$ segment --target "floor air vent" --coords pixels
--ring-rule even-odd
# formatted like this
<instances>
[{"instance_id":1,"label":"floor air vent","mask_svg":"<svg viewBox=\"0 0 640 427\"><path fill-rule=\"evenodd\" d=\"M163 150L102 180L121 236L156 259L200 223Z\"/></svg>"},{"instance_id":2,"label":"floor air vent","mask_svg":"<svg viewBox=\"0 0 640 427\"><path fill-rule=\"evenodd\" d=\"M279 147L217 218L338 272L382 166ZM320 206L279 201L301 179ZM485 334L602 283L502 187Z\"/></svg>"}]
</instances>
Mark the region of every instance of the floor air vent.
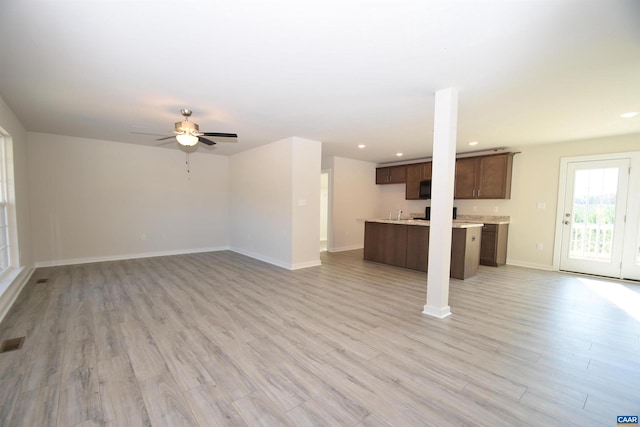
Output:
<instances>
[{"instance_id":1,"label":"floor air vent","mask_svg":"<svg viewBox=\"0 0 640 427\"><path fill-rule=\"evenodd\" d=\"M3 353L21 349L25 339L25 337L18 337L20 338L15 338L6 340L1 343L0 347L0 353Z\"/></svg>"},{"instance_id":2,"label":"floor air vent","mask_svg":"<svg viewBox=\"0 0 640 427\"><path fill-rule=\"evenodd\" d=\"M36 283L39 284L43 283L47 283L48 281L48 279L44 278L40 278L42 279L38 279Z\"/></svg>"}]
</instances>

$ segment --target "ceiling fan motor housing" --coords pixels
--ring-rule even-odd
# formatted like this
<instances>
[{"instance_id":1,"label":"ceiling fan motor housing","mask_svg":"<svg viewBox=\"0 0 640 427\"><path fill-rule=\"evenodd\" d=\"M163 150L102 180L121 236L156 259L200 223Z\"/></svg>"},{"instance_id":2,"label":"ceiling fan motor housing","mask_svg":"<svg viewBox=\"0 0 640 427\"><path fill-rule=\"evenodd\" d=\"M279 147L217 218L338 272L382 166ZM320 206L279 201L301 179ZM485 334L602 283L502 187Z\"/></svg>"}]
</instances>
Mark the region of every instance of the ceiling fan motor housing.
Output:
<instances>
[{"instance_id":1,"label":"ceiling fan motor housing","mask_svg":"<svg viewBox=\"0 0 640 427\"><path fill-rule=\"evenodd\" d=\"M177 133L184 134L188 134L195 135L199 134L199 128L198 124L186 121L181 121L183 122L175 122L175 132Z\"/></svg>"}]
</instances>

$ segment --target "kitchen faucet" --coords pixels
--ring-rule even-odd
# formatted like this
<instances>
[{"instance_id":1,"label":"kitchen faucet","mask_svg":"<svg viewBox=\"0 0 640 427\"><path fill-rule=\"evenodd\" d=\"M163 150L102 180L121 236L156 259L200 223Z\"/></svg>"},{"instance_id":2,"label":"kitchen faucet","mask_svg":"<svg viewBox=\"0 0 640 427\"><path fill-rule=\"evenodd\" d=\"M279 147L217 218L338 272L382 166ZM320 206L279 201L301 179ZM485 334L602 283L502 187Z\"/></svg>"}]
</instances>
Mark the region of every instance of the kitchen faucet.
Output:
<instances>
[{"instance_id":1,"label":"kitchen faucet","mask_svg":"<svg viewBox=\"0 0 640 427\"><path fill-rule=\"evenodd\" d=\"M397 220L400 220L401 218L401 216L403 212L404 211L400 210L398 212Z\"/></svg>"}]
</instances>

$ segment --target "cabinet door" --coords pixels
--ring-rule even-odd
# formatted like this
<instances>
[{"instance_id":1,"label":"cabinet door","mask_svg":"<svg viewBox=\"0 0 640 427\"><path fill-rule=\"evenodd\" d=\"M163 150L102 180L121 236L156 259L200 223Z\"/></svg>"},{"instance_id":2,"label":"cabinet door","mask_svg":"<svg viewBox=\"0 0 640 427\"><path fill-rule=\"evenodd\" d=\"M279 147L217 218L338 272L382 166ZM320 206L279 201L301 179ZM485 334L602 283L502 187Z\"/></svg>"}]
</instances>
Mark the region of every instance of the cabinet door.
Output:
<instances>
[{"instance_id":1,"label":"cabinet door","mask_svg":"<svg viewBox=\"0 0 640 427\"><path fill-rule=\"evenodd\" d=\"M384 224L372 222L365 222L364 255L364 259L377 262L381 262L383 258L382 249L384 235L383 230Z\"/></svg>"},{"instance_id":2,"label":"cabinet door","mask_svg":"<svg viewBox=\"0 0 640 427\"><path fill-rule=\"evenodd\" d=\"M480 227L472 227L468 228L452 228L452 240L450 274L452 278L465 279L476 274L480 260L481 246L481 237L482 231Z\"/></svg>"},{"instance_id":3,"label":"cabinet door","mask_svg":"<svg viewBox=\"0 0 640 427\"><path fill-rule=\"evenodd\" d=\"M389 167L389 183L405 183L406 181L406 166L402 165L403 166L395 166Z\"/></svg>"},{"instance_id":4,"label":"cabinet door","mask_svg":"<svg viewBox=\"0 0 640 427\"><path fill-rule=\"evenodd\" d=\"M508 224L485 224L482 230L482 236L480 258L480 264L495 267L504 265L506 262L508 237Z\"/></svg>"},{"instance_id":5,"label":"cabinet door","mask_svg":"<svg viewBox=\"0 0 640 427\"><path fill-rule=\"evenodd\" d=\"M385 184L389 183L389 168L387 167L383 167L381 168L376 168L376 184Z\"/></svg>"},{"instance_id":6,"label":"cabinet door","mask_svg":"<svg viewBox=\"0 0 640 427\"><path fill-rule=\"evenodd\" d=\"M511 183L512 153L506 153L504 154L488 156L478 158L478 164L475 197L481 199L510 199Z\"/></svg>"},{"instance_id":7,"label":"cabinet door","mask_svg":"<svg viewBox=\"0 0 640 427\"><path fill-rule=\"evenodd\" d=\"M376 184L387 184L406 183L406 165L401 166L397 166L385 167L376 168Z\"/></svg>"},{"instance_id":8,"label":"cabinet door","mask_svg":"<svg viewBox=\"0 0 640 427\"><path fill-rule=\"evenodd\" d=\"M477 158L473 157L468 158L456 159L454 196L455 199L471 199L475 197L476 166Z\"/></svg>"},{"instance_id":9,"label":"cabinet door","mask_svg":"<svg viewBox=\"0 0 640 427\"><path fill-rule=\"evenodd\" d=\"M420 182L423 178L423 164L411 164L406 166L406 194L405 198L408 200L415 200L419 199Z\"/></svg>"},{"instance_id":10,"label":"cabinet door","mask_svg":"<svg viewBox=\"0 0 640 427\"><path fill-rule=\"evenodd\" d=\"M432 178L432 162L428 162L426 163L422 163L422 171L421 180L427 180Z\"/></svg>"},{"instance_id":11,"label":"cabinet door","mask_svg":"<svg viewBox=\"0 0 640 427\"><path fill-rule=\"evenodd\" d=\"M480 264L484 265L493 266L497 266L496 256L497 254L497 226L490 224L485 224L482 230L482 235L480 255Z\"/></svg>"},{"instance_id":12,"label":"cabinet door","mask_svg":"<svg viewBox=\"0 0 640 427\"><path fill-rule=\"evenodd\" d=\"M430 227L426 226L408 226L407 237L406 268L426 272L428 265L428 257L429 235Z\"/></svg>"},{"instance_id":13,"label":"cabinet door","mask_svg":"<svg viewBox=\"0 0 640 427\"><path fill-rule=\"evenodd\" d=\"M365 222L364 259L401 267L406 267L407 227L409 226L404 225L372 222Z\"/></svg>"}]
</instances>

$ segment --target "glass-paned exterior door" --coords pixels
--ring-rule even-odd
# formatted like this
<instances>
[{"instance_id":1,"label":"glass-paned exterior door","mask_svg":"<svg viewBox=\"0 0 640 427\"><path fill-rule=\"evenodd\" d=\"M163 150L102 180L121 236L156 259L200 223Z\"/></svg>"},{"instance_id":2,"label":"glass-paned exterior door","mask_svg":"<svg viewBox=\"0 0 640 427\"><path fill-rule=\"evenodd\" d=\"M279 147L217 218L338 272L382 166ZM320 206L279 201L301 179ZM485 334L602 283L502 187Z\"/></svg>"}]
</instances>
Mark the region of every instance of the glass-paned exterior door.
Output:
<instances>
[{"instance_id":1,"label":"glass-paned exterior door","mask_svg":"<svg viewBox=\"0 0 640 427\"><path fill-rule=\"evenodd\" d=\"M627 159L568 163L563 218L562 244L560 266L561 270L571 271L615 277L620 277L624 236L629 164Z\"/></svg>"}]
</instances>

